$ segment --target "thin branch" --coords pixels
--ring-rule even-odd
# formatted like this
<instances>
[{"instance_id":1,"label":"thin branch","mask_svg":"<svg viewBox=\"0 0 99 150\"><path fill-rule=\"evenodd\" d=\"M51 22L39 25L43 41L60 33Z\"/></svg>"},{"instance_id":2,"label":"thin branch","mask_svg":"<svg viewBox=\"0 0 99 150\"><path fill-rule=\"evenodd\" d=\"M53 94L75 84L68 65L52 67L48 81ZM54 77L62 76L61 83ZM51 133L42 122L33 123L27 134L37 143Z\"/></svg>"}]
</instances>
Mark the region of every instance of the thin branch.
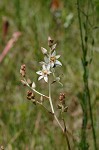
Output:
<instances>
[{"instance_id":1,"label":"thin branch","mask_svg":"<svg viewBox=\"0 0 99 150\"><path fill-rule=\"evenodd\" d=\"M24 79L25 82L28 87L36 93L40 95L41 96L45 97L45 98L49 99L49 97L37 91L37 90L33 88L27 83L26 79Z\"/></svg>"}]
</instances>

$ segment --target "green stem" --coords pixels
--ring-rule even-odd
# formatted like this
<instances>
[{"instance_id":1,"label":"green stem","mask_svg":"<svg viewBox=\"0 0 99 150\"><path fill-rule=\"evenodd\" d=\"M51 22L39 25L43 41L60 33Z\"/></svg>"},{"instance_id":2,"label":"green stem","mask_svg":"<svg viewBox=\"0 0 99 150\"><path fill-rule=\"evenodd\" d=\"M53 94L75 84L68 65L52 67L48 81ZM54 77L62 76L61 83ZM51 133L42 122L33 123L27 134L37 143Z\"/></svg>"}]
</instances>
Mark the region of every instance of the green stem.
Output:
<instances>
[{"instance_id":1,"label":"green stem","mask_svg":"<svg viewBox=\"0 0 99 150\"><path fill-rule=\"evenodd\" d=\"M81 18L80 11L79 7L80 9L80 4L79 0L77 0L78 10L78 18L79 22L80 34L82 47L83 57L82 64L83 62L84 76L83 74L84 87L85 85L84 90L82 102L83 117L82 127L81 138L81 149L83 150L87 150L88 149L87 144L86 134L87 120L87 100L86 85L86 78L87 80L86 76L87 78L86 70L87 72L86 68L87 69L84 63L86 62L86 55L83 39L83 34L82 29Z\"/></svg>"},{"instance_id":2,"label":"green stem","mask_svg":"<svg viewBox=\"0 0 99 150\"><path fill-rule=\"evenodd\" d=\"M87 112L88 114L87 107L88 104L89 108L89 113L91 121L92 131L93 135L94 147L95 150L99 150L97 149L96 138L94 126L93 120L92 109L91 104L90 93L88 83L88 67L86 63L87 62L87 58L85 57L87 57L88 45L88 37L87 37L88 35L88 20L89 4L89 0L88 0L88 4L87 15L85 16L86 18L85 27L86 25L85 30L85 36L87 39L85 42L85 43L84 45L83 38L82 26L81 22L80 7L80 0L77 0L78 10L78 17L80 30L80 34L82 46L83 57L82 61L84 73L83 77L84 85L84 95L82 103L83 115L82 133L81 145L82 149L83 150L87 150L88 148L86 140L86 130L88 117Z\"/></svg>"},{"instance_id":3,"label":"green stem","mask_svg":"<svg viewBox=\"0 0 99 150\"><path fill-rule=\"evenodd\" d=\"M89 110L91 122L92 131L93 135L94 145L94 149L97 150L98 150L97 146L96 137L94 126L93 119L92 110L90 98L89 87L88 90L88 98Z\"/></svg>"}]
</instances>

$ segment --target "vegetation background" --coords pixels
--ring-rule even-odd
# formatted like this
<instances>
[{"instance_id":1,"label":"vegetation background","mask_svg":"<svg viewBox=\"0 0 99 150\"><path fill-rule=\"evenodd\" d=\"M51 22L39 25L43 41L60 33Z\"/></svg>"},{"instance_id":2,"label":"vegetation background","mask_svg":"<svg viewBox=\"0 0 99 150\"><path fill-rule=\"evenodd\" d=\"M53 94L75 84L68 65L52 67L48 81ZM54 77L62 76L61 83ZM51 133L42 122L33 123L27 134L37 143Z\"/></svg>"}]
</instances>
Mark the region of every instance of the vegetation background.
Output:
<instances>
[{"instance_id":1,"label":"vegetation background","mask_svg":"<svg viewBox=\"0 0 99 150\"><path fill-rule=\"evenodd\" d=\"M61 61L63 65L62 69L57 70L58 74L62 74L62 81L64 85L62 88L60 85L53 85L52 93L56 111L57 112L57 108L59 93L63 90L66 94L66 102L69 107L69 109L65 116L67 126L71 129L75 137L79 140L80 138L80 134L82 115L82 111L80 105L80 97L83 90L83 70L81 60L82 55L81 48L79 25L78 20L77 7L76 0L72 1L68 0L37 0L39 1L31 0L10 0L12 1L5 0L1 0L0 5L0 55L11 38L13 33L19 31L21 32L21 35L13 46L4 58L0 64L0 145L4 146L6 150L64 150L68 147L61 132L56 123L50 115L41 108L35 106L30 102L26 98L26 89L21 85L20 81L21 77L19 72L21 64L25 63L27 67L28 74L31 79L36 82L38 90L43 93L47 94L47 85L41 81L39 84L37 80L37 76L35 72L40 69L39 62L43 57L40 47L42 46L48 49L47 40L48 36L50 36L57 41L57 53L61 54ZM95 12L91 13L92 16L91 21L93 23L93 27L91 31L95 42L93 50L89 52L89 58L92 58L92 62L89 66L90 73L89 76L89 84L91 96L92 109L93 109L94 124L96 132L97 142L99 147L99 90L99 0L91 0ZM91 132L90 121L88 121L87 134L90 145L89 149L93 150L92 134ZM5 19L9 25L6 33L4 35L4 27ZM86 0L81 0L81 6L86 10ZM70 136L71 145L73 146L73 142ZM73 150L78 149L76 144ZM92 44L89 44L90 49Z\"/></svg>"}]
</instances>

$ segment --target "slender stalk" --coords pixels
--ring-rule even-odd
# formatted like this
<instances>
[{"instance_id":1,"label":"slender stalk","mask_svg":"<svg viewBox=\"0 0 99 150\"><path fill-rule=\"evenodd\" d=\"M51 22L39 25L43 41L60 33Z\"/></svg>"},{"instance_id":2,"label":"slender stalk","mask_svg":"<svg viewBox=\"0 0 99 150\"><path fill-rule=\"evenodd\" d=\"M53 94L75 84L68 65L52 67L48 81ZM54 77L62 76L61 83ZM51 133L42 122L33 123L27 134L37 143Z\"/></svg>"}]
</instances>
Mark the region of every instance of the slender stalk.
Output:
<instances>
[{"instance_id":1,"label":"slender stalk","mask_svg":"<svg viewBox=\"0 0 99 150\"><path fill-rule=\"evenodd\" d=\"M87 150L88 149L86 135L87 120L87 97L86 88L87 74L87 69L84 63L86 62L86 53L84 45L83 37L82 26L81 21L80 8L79 10L80 7L79 0L77 0L78 10L78 18L79 22L80 34L82 47L83 57L82 61L83 65L84 74L83 75L84 86L84 90L82 102L83 117L82 127L81 138L81 144L80 142L81 146L81 149L83 150Z\"/></svg>"},{"instance_id":2,"label":"slender stalk","mask_svg":"<svg viewBox=\"0 0 99 150\"><path fill-rule=\"evenodd\" d=\"M70 144L67 133L66 129L67 131L65 122L64 118L62 118L64 125L64 131L66 140L68 145L68 149L71 150Z\"/></svg>"},{"instance_id":3,"label":"slender stalk","mask_svg":"<svg viewBox=\"0 0 99 150\"><path fill-rule=\"evenodd\" d=\"M88 90L88 95L89 99L88 97L89 110L91 122L92 131L94 143L94 149L97 150L98 150L97 146L96 137L94 126L93 119L92 108L90 98L89 88Z\"/></svg>"},{"instance_id":4,"label":"slender stalk","mask_svg":"<svg viewBox=\"0 0 99 150\"><path fill-rule=\"evenodd\" d=\"M51 97L51 89L50 80L49 83L49 100L51 108L53 114L55 114L52 102Z\"/></svg>"},{"instance_id":5,"label":"slender stalk","mask_svg":"<svg viewBox=\"0 0 99 150\"><path fill-rule=\"evenodd\" d=\"M36 93L40 95L41 96L45 97L45 98L49 99L50 104L51 108L51 111L48 110L43 104L38 101L36 102L43 107L45 110L46 108L46 112L47 111L53 115L55 119L62 131L64 134L64 129L58 119L56 115L55 114L55 113L52 102L51 97L51 89L50 88L51 84L49 82L49 97L41 93L34 89L27 83L26 79L24 79L26 85L32 90ZM76 140L70 131L66 129L67 133L72 137L75 142Z\"/></svg>"},{"instance_id":6,"label":"slender stalk","mask_svg":"<svg viewBox=\"0 0 99 150\"><path fill-rule=\"evenodd\" d=\"M66 141L68 146L68 150L71 150L68 137L66 131L66 129L65 131L58 119L56 115L55 114L55 113L52 101L51 96L51 85L49 80L49 100L52 112L55 119L62 131L65 135Z\"/></svg>"}]
</instances>

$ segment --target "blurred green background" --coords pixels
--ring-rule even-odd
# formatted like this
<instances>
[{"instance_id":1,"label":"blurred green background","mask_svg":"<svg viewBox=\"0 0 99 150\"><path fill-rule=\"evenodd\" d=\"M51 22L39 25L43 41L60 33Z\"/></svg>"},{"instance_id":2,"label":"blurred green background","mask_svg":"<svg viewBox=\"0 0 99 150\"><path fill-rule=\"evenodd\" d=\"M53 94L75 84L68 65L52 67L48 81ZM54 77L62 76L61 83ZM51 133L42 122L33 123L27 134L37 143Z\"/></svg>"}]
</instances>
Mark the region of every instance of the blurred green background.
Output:
<instances>
[{"instance_id":1,"label":"blurred green background","mask_svg":"<svg viewBox=\"0 0 99 150\"><path fill-rule=\"evenodd\" d=\"M21 64L25 63L26 65L28 75L31 79L31 80L36 82L38 90L43 93L47 94L47 84L42 82L38 83L37 78L36 71L40 70L39 61L42 61L43 56L40 49L41 46L47 48L48 48L47 41L49 35L58 42L57 49L57 53L61 55L60 61L61 61L63 65L62 68L57 69L58 75L63 73L62 79L63 87L56 84L52 86L52 92L56 113L59 94L62 90L67 93L66 100L66 104L69 105L70 109L65 115L66 123L67 125L72 131L75 136L78 136L79 141L80 134L81 114L80 102L79 98L83 90L83 70L81 62L82 53L81 52L80 34L78 20L76 0L72 1L68 0L37 0L39 1L31 0L10 0L12 1L5 0L1 0L0 3L0 54L1 54L8 41L11 39L13 33L19 30L22 34L7 54L6 56L0 64L0 145L4 146L6 150L63 150L67 149L67 145L65 140L61 132L56 123L48 113L38 106L34 106L31 102L26 99L26 92L28 89L23 87L20 82L21 78L19 72ZM94 0L93 3L94 9L94 13L92 13L91 21L93 28L90 30L93 38L90 38L90 42L89 44L90 50L88 59L92 58L92 62L89 66L90 70L89 83L91 94L92 105L94 117L94 122L95 128L97 135L97 143L99 143L99 108L99 42L99 0ZM3 29L5 17L9 24L8 30L4 38L3 36ZM91 129L88 129L88 138L91 144L92 137L91 133ZM86 0L81 1L82 7L86 9ZM71 137L70 136L71 145L73 146L73 150L78 149L76 145L74 146ZM94 37L95 45L92 51L92 46L91 41ZM77 106L73 105L74 101L77 101L78 105ZM90 147L90 150L93 150L93 147ZM49 107L48 103L45 104ZM60 117L58 113L56 114Z\"/></svg>"}]
</instances>

